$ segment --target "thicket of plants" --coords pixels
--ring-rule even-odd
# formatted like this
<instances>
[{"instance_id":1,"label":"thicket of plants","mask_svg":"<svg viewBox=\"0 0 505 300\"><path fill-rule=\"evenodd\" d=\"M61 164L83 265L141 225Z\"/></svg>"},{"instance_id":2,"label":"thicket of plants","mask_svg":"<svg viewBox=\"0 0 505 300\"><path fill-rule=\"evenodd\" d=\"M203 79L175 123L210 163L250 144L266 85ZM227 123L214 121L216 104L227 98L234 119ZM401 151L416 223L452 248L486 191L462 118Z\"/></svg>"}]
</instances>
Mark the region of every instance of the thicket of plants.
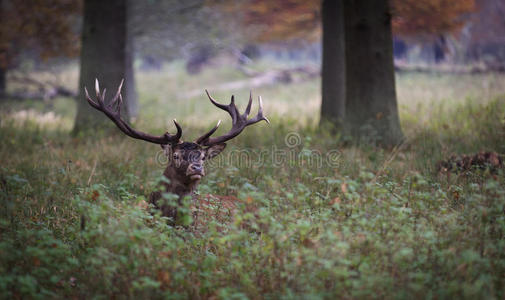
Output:
<instances>
[{"instance_id":1,"label":"thicket of plants","mask_svg":"<svg viewBox=\"0 0 505 300\"><path fill-rule=\"evenodd\" d=\"M423 129L408 127L417 122L416 117L403 115L405 129L409 134L405 143L392 149L382 149L369 145L351 146L308 125L300 126L293 121L273 117L268 135L263 128L252 128L235 140L224 155L236 149L248 149L251 158L256 158L259 152L273 150L294 151L299 159L280 164L270 154L262 163L250 166L241 161L228 160L225 164L207 166L208 172L199 189L201 195L233 196L238 198L236 215L216 218L220 208L219 197L200 213L209 215L204 226L169 227L165 220L145 207L145 200L156 187L163 169L156 160L157 147L116 135L97 137L71 137L65 132L41 128L29 120L21 126L5 120L0 123L0 293L2 298L66 298L70 297L193 298L305 298L505 298L505 178L503 170L475 169L462 173L439 174L436 163L454 153L473 153L483 150L505 153L505 101L502 97L485 104L475 104L469 101L429 121ZM317 166L309 161L315 150L324 153L338 149L338 164ZM294 130L301 139L296 145L286 145L284 137Z\"/></svg>"}]
</instances>

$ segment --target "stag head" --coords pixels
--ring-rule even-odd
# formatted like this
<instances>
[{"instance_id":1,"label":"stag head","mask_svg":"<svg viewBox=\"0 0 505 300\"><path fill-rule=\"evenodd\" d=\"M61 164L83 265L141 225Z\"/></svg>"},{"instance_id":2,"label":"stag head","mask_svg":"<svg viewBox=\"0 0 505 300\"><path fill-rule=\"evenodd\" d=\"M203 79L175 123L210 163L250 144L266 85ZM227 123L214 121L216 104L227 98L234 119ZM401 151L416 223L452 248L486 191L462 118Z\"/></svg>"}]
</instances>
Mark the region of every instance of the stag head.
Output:
<instances>
[{"instance_id":1,"label":"stag head","mask_svg":"<svg viewBox=\"0 0 505 300\"><path fill-rule=\"evenodd\" d=\"M210 159L218 155L225 149L226 145L225 143L216 144L209 147L205 147L193 142L180 142L182 143L174 144L162 145L164 152L168 159L168 167L172 168L175 172L174 173L177 177L177 181L186 184L191 184L198 183L205 174L204 164L205 160Z\"/></svg>"}]
</instances>

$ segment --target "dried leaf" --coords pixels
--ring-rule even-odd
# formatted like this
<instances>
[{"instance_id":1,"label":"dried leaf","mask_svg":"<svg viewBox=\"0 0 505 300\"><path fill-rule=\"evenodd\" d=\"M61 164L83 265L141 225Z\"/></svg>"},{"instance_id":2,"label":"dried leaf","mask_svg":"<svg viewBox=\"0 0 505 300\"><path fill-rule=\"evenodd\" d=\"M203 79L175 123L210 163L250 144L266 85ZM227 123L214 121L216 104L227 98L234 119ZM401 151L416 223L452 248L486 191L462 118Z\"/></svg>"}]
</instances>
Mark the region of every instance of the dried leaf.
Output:
<instances>
[{"instance_id":1,"label":"dried leaf","mask_svg":"<svg viewBox=\"0 0 505 300\"><path fill-rule=\"evenodd\" d=\"M341 189L343 193L347 193L348 192L347 185L346 183L342 183L341 185Z\"/></svg>"}]
</instances>

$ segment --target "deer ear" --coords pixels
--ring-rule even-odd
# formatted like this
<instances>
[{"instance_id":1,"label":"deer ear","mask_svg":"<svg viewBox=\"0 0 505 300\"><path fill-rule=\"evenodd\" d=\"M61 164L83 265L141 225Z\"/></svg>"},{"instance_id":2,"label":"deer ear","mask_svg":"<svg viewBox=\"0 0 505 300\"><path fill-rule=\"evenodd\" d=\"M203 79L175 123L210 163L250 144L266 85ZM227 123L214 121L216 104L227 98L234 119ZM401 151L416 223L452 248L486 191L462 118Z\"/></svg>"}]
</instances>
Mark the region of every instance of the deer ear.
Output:
<instances>
[{"instance_id":1,"label":"deer ear","mask_svg":"<svg viewBox=\"0 0 505 300\"><path fill-rule=\"evenodd\" d=\"M226 143L219 143L221 144L217 144L205 149L205 159L211 159L216 156L220 154L225 148L226 147Z\"/></svg>"}]
</instances>

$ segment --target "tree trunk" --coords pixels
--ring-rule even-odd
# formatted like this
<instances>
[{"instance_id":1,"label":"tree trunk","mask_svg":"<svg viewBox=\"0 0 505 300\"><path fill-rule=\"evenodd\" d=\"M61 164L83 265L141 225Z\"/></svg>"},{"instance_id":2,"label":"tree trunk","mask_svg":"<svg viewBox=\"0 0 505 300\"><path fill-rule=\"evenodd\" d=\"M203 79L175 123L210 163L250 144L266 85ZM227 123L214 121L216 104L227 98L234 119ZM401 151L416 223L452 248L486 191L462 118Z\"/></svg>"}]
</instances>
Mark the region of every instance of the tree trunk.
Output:
<instances>
[{"instance_id":1,"label":"tree trunk","mask_svg":"<svg viewBox=\"0 0 505 300\"><path fill-rule=\"evenodd\" d=\"M133 13L134 13L131 8L133 0L126 0L127 10L127 20L126 53L126 70L124 90L124 95L126 99L130 100L126 102L128 114L130 118L138 116L138 96L136 91L134 71L134 47L133 28L129 24L128 20L130 20Z\"/></svg>"},{"instance_id":2,"label":"tree trunk","mask_svg":"<svg viewBox=\"0 0 505 300\"><path fill-rule=\"evenodd\" d=\"M7 73L6 62L4 61L0 61L0 100L4 98L6 93L6 77ZM0 0L0 22L4 17L3 4L4 6L3 0ZM0 56L1 56L5 58L6 54L4 49L5 48L0 48Z\"/></svg>"},{"instance_id":3,"label":"tree trunk","mask_svg":"<svg viewBox=\"0 0 505 300\"><path fill-rule=\"evenodd\" d=\"M6 94L6 78L7 72L6 68L5 68L0 65L0 99L3 99Z\"/></svg>"},{"instance_id":4,"label":"tree trunk","mask_svg":"<svg viewBox=\"0 0 505 300\"><path fill-rule=\"evenodd\" d=\"M344 30L344 24L343 5L342 0L322 0L322 25L323 31L322 44L322 93L321 116L321 124L328 122L336 128L341 128L345 117L345 97L346 93L345 78L345 53Z\"/></svg>"},{"instance_id":5,"label":"tree trunk","mask_svg":"<svg viewBox=\"0 0 505 300\"><path fill-rule=\"evenodd\" d=\"M394 73L391 24L391 15L388 0L344 0L345 27L346 67L346 113L345 126L348 132L360 141L376 143L384 145L396 145L404 138L400 126L397 105Z\"/></svg>"},{"instance_id":6,"label":"tree trunk","mask_svg":"<svg viewBox=\"0 0 505 300\"><path fill-rule=\"evenodd\" d=\"M114 95L122 78L126 79L123 88L123 98L122 117L127 120L131 114L130 110L132 106L130 102L136 102L133 80L132 55L128 46L127 27L127 0L86 0L84 6L84 14L82 38L81 63L77 112L74 128L75 132L101 127L109 127L112 123L103 114L90 106L85 99L84 89L85 85L94 99L94 82L96 77L99 81L101 89L107 88L107 100Z\"/></svg>"}]
</instances>

